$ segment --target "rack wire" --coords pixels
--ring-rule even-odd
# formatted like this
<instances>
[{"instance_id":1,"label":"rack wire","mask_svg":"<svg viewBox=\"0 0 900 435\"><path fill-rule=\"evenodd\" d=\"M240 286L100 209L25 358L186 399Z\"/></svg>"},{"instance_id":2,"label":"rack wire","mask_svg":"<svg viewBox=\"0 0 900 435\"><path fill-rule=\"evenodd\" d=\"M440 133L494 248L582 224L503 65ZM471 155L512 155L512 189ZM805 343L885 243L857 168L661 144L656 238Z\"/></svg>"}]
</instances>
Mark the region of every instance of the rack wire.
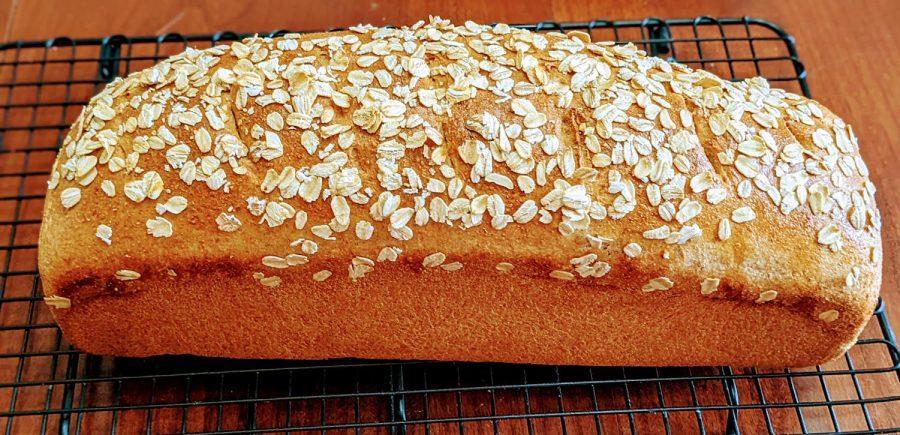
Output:
<instances>
[{"instance_id":1,"label":"rack wire","mask_svg":"<svg viewBox=\"0 0 900 435\"><path fill-rule=\"evenodd\" d=\"M247 361L186 357L134 359L101 357L80 353L65 341L43 302L36 266L37 239L48 172L66 130L90 96L114 77L144 68L189 46L206 47L246 37L229 31L210 35L112 36L100 39L58 39L0 44L0 327L0 429L7 433L140 433L281 432L338 430L343 433L792 433L838 432L883 433L900 431L900 354L882 302L858 344L839 360L807 369L766 371L727 368L604 368L388 361ZM805 69L797 54L793 38L775 25L757 18L689 19L559 23L549 22L519 25L537 31L583 30L596 39L634 42L649 53L736 79L760 75L782 88L809 96Z\"/></svg>"}]
</instances>

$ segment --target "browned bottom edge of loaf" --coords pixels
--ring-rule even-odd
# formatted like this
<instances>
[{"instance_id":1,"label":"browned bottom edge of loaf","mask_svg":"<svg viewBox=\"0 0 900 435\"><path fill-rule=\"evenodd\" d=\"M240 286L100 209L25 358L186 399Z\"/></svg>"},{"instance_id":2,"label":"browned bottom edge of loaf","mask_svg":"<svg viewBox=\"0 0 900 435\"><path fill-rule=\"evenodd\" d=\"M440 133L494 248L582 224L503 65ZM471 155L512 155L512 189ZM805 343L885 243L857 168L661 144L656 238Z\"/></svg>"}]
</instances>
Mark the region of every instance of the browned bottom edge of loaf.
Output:
<instances>
[{"instance_id":1,"label":"browned bottom edge of loaf","mask_svg":"<svg viewBox=\"0 0 900 435\"><path fill-rule=\"evenodd\" d=\"M78 301L71 308L53 310L70 343L89 353L124 356L187 354L217 357L282 359L319 359L342 358L472 361L574 365L639 366L678 366L797 367L815 365L839 356L853 344L861 328L838 335L807 315L773 304L751 304L707 297L687 297L661 292L646 295L632 290L602 290L554 280L499 276L488 279L459 273L451 287L439 280L428 286L427 279L400 271L392 278L393 286L371 279L339 287L327 282L306 286L248 287L224 276L191 276L189 286L177 279L144 282L141 290L124 294L104 295Z\"/></svg>"}]
</instances>

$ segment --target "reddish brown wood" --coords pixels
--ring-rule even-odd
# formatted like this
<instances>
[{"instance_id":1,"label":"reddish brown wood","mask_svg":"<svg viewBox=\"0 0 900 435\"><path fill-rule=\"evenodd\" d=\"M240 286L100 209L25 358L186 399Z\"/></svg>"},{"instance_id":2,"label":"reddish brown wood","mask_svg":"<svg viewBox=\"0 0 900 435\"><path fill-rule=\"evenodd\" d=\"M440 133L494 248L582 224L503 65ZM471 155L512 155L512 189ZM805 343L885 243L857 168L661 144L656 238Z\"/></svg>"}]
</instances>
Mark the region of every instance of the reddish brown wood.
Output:
<instances>
[{"instance_id":1,"label":"reddish brown wood","mask_svg":"<svg viewBox=\"0 0 900 435\"><path fill-rule=\"evenodd\" d=\"M11 12L14 8L14 4L16 3L16 0L2 0L0 3L0 27L1 25L3 30L2 35L4 41L8 39L8 36L6 32L10 27L9 25L11 17Z\"/></svg>"},{"instance_id":2,"label":"reddish brown wood","mask_svg":"<svg viewBox=\"0 0 900 435\"><path fill-rule=\"evenodd\" d=\"M775 22L797 37L800 56L807 66L812 94L855 127L877 188L884 224L884 283L882 293L888 303L890 319L900 326L900 294L896 291L899 270L900 182L895 156L900 152L900 121L895 108L900 100L900 32L895 31L900 14L897 0L868 0L855 2L811 0L729 0L713 3L696 0L639 1L495 0L394 1L368 0L249 1L245 2L210 0L186 2L178 0L58 0L32 1L0 0L0 22L5 40L44 39L56 36L85 37L115 34L210 33L222 30L249 31L323 29L365 22L375 24L408 24L432 14L455 20L522 22L656 17L731 16L755 16ZM899 395L896 379L887 376L863 379L864 389L884 396ZM201 407L190 411L188 429L209 429L216 412L215 407ZM900 416L894 403L869 409L880 426L900 426ZM429 416L456 415L453 395L429 397ZM160 411L154 414L157 431L180 430L181 412ZM133 433L147 421L145 412L131 412L121 415L118 427L122 433ZM767 430L760 412L742 412L741 422L747 434ZM594 432L594 417L566 418L566 428L570 433ZM670 415L673 433L697 431L693 415ZM605 416L600 419L604 431L615 433L630 430L626 417ZM498 412L525 412L516 394L498 395ZM661 421L658 415L641 415L634 421L639 432L656 433ZM762 381L760 386L767 398L789 397L783 383ZM860 364L883 368L882 355L862 350L854 359ZM319 412L315 404L294 407L296 425ZM708 431L724 431L724 413L704 415ZM500 431L520 433L529 429L522 419L500 422ZM655 388L648 386L631 391L637 404L654 400ZM856 397L849 382L829 386L837 399ZM536 392L534 405L556 408L553 391ZM534 422L536 431L559 432L562 422L557 419ZM462 403L467 414L485 413L483 397ZM665 394L676 403L690 404L689 392L673 388ZM806 421L825 422L830 418L826 409L808 409ZM855 407L835 410L841 418L858 422L863 416ZM97 415L85 421L86 428L109 425L109 416ZM494 428L488 423L466 423L466 432L490 432ZM797 381L802 391L821 391L814 378ZM457 424L431 426L432 433L451 433L458 430ZM794 410L772 411L772 418L795 419ZM622 407L620 396L598 397L599 402ZM194 397L214 400L213 390L195 392ZM757 391L752 381L742 381L741 391ZM15 370L15 361L4 361L0 371ZM227 410L226 422L244 418ZM831 430L830 425L814 426L807 430ZM568 409L589 406L581 403L566 404ZM878 336L871 324L865 335ZM0 162L3 166L16 167L17 162ZM421 433L423 428L412 427L410 432ZM265 412L280 416L274 408Z\"/></svg>"}]
</instances>

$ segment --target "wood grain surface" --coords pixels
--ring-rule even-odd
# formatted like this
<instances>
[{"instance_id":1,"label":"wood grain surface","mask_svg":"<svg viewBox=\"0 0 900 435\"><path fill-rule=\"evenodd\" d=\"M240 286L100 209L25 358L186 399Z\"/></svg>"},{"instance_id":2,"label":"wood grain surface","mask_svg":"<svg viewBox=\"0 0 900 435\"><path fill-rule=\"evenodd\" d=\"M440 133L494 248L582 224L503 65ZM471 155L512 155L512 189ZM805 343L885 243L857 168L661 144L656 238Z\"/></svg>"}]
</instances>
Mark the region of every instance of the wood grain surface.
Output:
<instances>
[{"instance_id":1,"label":"wood grain surface","mask_svg":"<svg viewBox=\"0 0 900 435\"><path fill-rule=\"evenodd\" d=\"M412 23L431 14L461 22L465 20L518 23L542 21L579 21L597 18L614 19L694 17L700 15L723 17L753 16L775 22L797 38L798 51L809 72L809 83L813 96L853 125L860 139L862 151L878 190L877 199L883 218L884 257L884 281L881 293L888 304L889 319L900 326L900 293L896 290L900 265L898 254L900 215L900 173L897 168L897 156L900 152L900 119L897 115L897 103L900 99L900 0L825 1L821 0L730 0L714 2L691 0L640 1L536 0L351 1L341 0L274 1L172 0L0 0L0 35L4 41L44 39L58 36L87 37L115 34L144 35L172 32L198 34L229 30L247 32L286 29L299 30L320 29L364 23L401 25ZM882 426L900 426L900 411L895 404L876 412ZM867 385L877 394L899 396L895 377L884 384ZM747 423L758 430L766 430L762 420ZM510 433L526 428L508 425ZM143 423L142 417L135 419L133 429ZM865 351L855 358L865 364ZM871 362L872 367L883 366L883 362ZM627 420L619 425L627 430ZM173 419L181 421L180 411ZM545 429L554 432L556 425Z\"/></svg>"}]
</instances>

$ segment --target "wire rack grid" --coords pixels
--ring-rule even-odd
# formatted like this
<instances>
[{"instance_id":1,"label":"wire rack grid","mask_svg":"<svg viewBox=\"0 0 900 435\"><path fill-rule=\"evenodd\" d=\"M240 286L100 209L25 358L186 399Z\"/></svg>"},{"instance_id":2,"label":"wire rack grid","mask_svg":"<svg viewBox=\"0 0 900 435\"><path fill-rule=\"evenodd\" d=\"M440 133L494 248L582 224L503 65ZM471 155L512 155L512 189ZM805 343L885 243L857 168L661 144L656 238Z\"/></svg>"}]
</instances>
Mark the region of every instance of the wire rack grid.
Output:
<instances>
[{"instance_id":1,"label":"wire rack grid","mask_svg":"<svg viewBox=\"0 0 900 435\"><path fill-rule=\"evenodd\" d=\"M765 371L727 368L603 368L385 361L241 361L188 357L136 359L98 357L80 353L66 342L43 303L36 267L37 236L49 169L66 130L91 95L113 78L146 67L189 46L206 47L247 36L226 31L212 35L111 36L103 39L58 39L0 44L0 342L0 431L7 433L170 433L335 431L343 433L809 433L845 431L863 433L900 432L900 355L882 303L859 341L844 357L827 365L797 370ZM558 23L550 22L520 25L536 31L583 30L596 39L634 42L649 53L711 71L733 80L762 75L776 86L809 96L805 69L796 52L793 38L776 26L760 19L699 17L690 19Z\"/></svg>"}]
</instances>

